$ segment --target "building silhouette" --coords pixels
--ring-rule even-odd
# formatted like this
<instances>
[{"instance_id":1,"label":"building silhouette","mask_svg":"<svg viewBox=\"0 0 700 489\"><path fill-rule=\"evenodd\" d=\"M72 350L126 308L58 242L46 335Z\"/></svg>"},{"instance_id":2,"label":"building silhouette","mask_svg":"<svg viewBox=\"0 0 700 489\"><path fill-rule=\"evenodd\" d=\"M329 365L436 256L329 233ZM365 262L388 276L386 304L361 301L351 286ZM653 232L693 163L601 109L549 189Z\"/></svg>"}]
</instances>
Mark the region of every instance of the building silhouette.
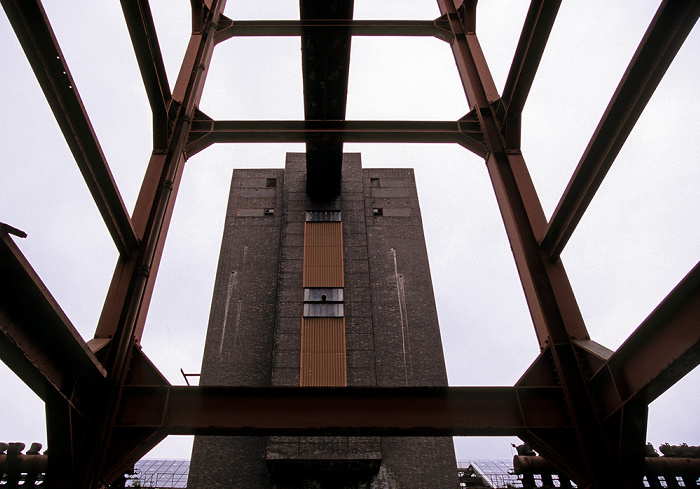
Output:
<instances>
[{"instance_id":1,"label":"building silhouette","mask_svg":"<svg viewBox=\"0 0 700 489\"><path fill-rule=\"evenodd\" d=\"M202 368L200 385L303 387L439 387L448 385L413 170L406 169L361 169L360 154L344 154L340 194L330 199L312 198L306 192L306 154L288 154L285 170L234 170ZM188 488L227 487L267 488L272 487L342 487L457 487L455 452L451 437L359 437L253 436L249 437L195 437Z\"/></svg>"}]
</instances>

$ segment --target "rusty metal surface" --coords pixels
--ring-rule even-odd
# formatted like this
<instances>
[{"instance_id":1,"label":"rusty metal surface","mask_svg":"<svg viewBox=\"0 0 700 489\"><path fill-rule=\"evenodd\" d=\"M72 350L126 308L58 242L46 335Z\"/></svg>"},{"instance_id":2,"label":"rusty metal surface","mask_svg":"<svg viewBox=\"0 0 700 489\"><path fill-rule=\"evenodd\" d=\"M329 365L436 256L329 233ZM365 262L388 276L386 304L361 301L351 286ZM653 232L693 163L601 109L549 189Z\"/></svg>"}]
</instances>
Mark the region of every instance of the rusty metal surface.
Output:
<instances>
[{"instance_id":1,"label":"rusty metal surface","mask_svg":"<svg viewBox=\"0 0 700 489\"><path fill-rule=\"evenodd\" d=\"M121 3L127 25L140 71L144 82L153 117L153 134L154 148L165 148L167 144L167 139L169 127L168 120L168 106L171 99L171 95L166 73L148 0L122 0Z\"/></svg>"},{"instance_id":2,"label":"rusty metal surface","mask_svg":"<svg viewBox=\"0 0 700 489\"><path fill-rule=\"evenodd\" d=\"M345 120L350 60L351 35L349 27L322 28L302 29L301 40L301 59L303 84L304 120ZM306 191L311 196L324 199L337 196L340 192L343 140L333 136L308 134L306 138ZM300 17L301 21L321 19L352 19L354 0L332 0L321 2L310 0L300 0Z\"/></svg>"},{"instance_id":3,"label":"rusty metal surface","mask_svg":"<svg viewBox=\"0 0 700 489\"><path fill-rule=\"evenodd\" d=\"M538 338L542 348L549 347L553 364L574 426L573 433L559 434L545 442L542 435L534 435L531 431L522 436L524 440L560 465L566 475L580 484L587 482L601 487L615 464L609 451L604 430L598 421L594 403L590 396L572 343L572 338L585 339L589 337L561 261L548 262L540 249L537 239L538 232L544 228L545 217L522 155L508 150L500 130L493 103L499 97L475 33L469 31L470 17L475 16L475 4L458 15L450 0L438 0L441 12L447 16L455 33L452 49L470 107L476 110L491 151L486 162ZM572 444L580 448L580 462L577 467L571 463L571 456L563 452Z\"/></svg>"},{"instance_id":4,"label":"rusty metal surface","mask_svg":"<svg viewBox=\"0 0 700 489\"><path fill-rule=\"evenodd\" d=\"M580 220L660 81L700 15L700 3L696 1L664 0L660 6L619 84L580 161L550 221L546 234L542 238L542 247L551 259L558 257Z\"/></svg>"},{"instance_id":5,"label":"rusty metal surface","mask_svg":"<svg viewBox=\"0 0 700 489\"><path fill-rule=\"evenodd\" d=\"M51 401L57 396L72 404L74 408L83 411L93 389L100 386L106 375L105 371L15 244L5 231L4 225L0 223L0 357L45 403Z\"/></svg>"},{"instance_id":6,"label":"rusty metal surface","mask_svg":"<svg viewBox=\"0 0 700 489\"><path fill-rule=\"evenodd\" d=\"M46 472L48 461L48 455L39 453L42 447L40 443L35 443L28 449L26 454L21 453L24 449L25 443L6 443L0 442L0 479L3 483L3 487L10 488L15 488L20 487L18 483L22 480L21 488L36 487L37 479Z\"/></svg>"},{"instance_id":7,"label":"rusty metal surface","mask_svg":"<svg viewBox=\"0 0 700 489\"><path fill-rule=\"evenodd\" d=\"M440 20L368 20L332 19L280 20L282 21L268 20L249 21L224 18L219 23L219 30L216 35L216 43L222 42L233 37L268 36L301 36L303 32L312 33L315 29L332 28L338 28L349 29L351 36L431 36L447 41L451 38L451 33L442 26Z\"/></svg>"},{"instance_id":8,"label":"rusty metal surface","mask_svg":"<svg viewBox=\"0 0 700 489\"><path fill-rule=\"evenodd\" d=\"M300 386L342 387L347 385L345 328L344 317L303 317L301 331L301 347Z\"/></svg>"},{"instance_id":9,"label":"rusty metal surface","mask_svg":"<svg viewBox=\"0 0 700 489\"><path fill-rule=\"evenodd\" d=\"M697 322L700 317L700 263L688 274L620 347L614 352L605 364L592 377L589 384L604 405L604 416L610 416L628 403L641 400L645 405L650 403L681 378L700 364L700 329Z\"/></svg>"},{"instance_id":10,"label":"rusty metal surface","mask_svg":"<svg viewBox=\"0 0 700 489\"><path fill-rule=\"evenodd\" d=\"M503 123L507 148L520 148L520 117L528 94L533 82L548 39L561 4L560 0L550 1L536 0L531 2L503 91L502 99L506 109L506 113Z\"/></svg>"},{"instance_id":11,"label":"rusty metal surface","mask_svg":"<svg viewBox=\"0 0 700 489\"><path fill-rule=\"evenodd\" d=\"M162 429L168 434L207 434L230 435L294 434L313 435L337 434L378 435L519 435L526 428L549 430L570 428L570 421L561 408L561 388L469 387L406 387L392 388L360 387L215 387L160 386L128 386L124 388L123 405L116 426L120 429ZM524 404L533 409L521 409Z\"/></svg>"},{"instance_id":12,"label":"rusty metal surface","mask_svg":"<svg viewBox=\"0 0 700 489\"><path fill-rule=\"evenodd\" d=\"M134 259L119 261L99 324L97 334L112 340L104 361L111 389L99 400L102 404L97 415L92 417L87 428L86 442L81 445L80 461L88 469L77 475L84 487L95 486L104 470L123 387L126 379L137 339L144 324L156 275L184 166L184 151L191 121L202 94L208 66L213 52L216 24L225 4L225 0L214 0L211 9L200 3L193 3L193 18L203 19L202 31L193 32L172 97L180 103L165 155L153 154L133 215L146 225L138 255Z\"/></svg>"},{"instance_id":13,"label":"rusty metal surface","mask_svg":"<svg viewBox=\"0 0 700 489\"><path fill-rule=\"evenodd\" d=\"M700 476L700 459L696 458L666 457L660 457L645 457L644 462L646 476L693 477L696 479ZM557 474L558 472L556 468L544 458L539 456L526 456L516 455L513 459L513 472L518 475L530 473L531 474Z\"/></svg>"},{"instance_id":14,"label":"rusty metal surface","mask_svg":"<svg viewBox=\"0 0 700 489\"><path fill-rule=\"evenodd\" d=\"M303 287L344 287L343 251L342 242L342 222L306 222L304 230L303 283Z\"/></svg>"},{"instance_id":15,"label":"rusty metal surface","mask_svg":"<svg viewBox=\"0 0 700 489\"><path fill-rule=\"evenodd\" d=\"M2 0L1 3L10 21L80 170L104 221L117 248L122 255L129 255L136 249L137 239L131 221L75 84L40 0Z\"/></svg>"},{"instance_id":16,"label":"rusty metal surface","mask_svg":"<svg viewBox=\"0 0 700 489\"><path fill-rule=\"evenodd\" d=\"M458 121L328 121L216 121L199 118L193 122L187 148L187 156L192 156L215 143L254 142L304 142L308 137L335 138L344 142L456 143L484 158L488 152L479 123L471 118Z\"/></svg>"}]
</instances>

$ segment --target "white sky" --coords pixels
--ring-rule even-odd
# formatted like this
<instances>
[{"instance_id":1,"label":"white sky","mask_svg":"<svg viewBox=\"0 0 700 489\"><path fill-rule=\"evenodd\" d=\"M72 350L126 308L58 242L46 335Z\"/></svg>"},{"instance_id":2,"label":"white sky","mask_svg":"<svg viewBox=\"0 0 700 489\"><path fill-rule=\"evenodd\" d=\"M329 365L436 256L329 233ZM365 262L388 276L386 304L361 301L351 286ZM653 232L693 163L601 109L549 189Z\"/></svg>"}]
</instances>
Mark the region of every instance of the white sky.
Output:
<instances>
[{"instance_id":1,"label":"white sky","mask_svg":"<svg viewBox=\"0 0 700 489\"><path fill-rule=\"evenodd\" d=\"M700 242L697 203L700 192L700 125L694 111L700 104L700 34L696 28L687 40L610 171L562 256L592 339L614 350L697 262ZM450 383L454 385L512 385L537 355L539 349L484 162L460 147L448 145L345 144L346 152L361 152L364 166L415 168ZM28 232L28 238L16 242L86 341L92 337L118 254L6 17L0 14L0 62L5 71L0 83L5 115L0 122L0 220ZM550 217L618 82L659 4L655 1L570 0L563 3L523 115L523 152L546 214ZM234 144L212 146L187 163L143 338L143 349L173 384L184 384L179 371L199 372L232 168L282 168L286 151L304 152L301 144ZM44 0L44 5L128 209L132 210L151 149L151 121L149 107L118 2ZM448 43L428 38L353 38L347 119L454 120L469 112ZM299 38L246 38L229 40L216 48L200 109L215 119L303 119ZM656 446L664 442L700 445L700 420L695 415L700 397L697 368L650 406L648 439ZM477 32L498 89L502 90L529 1L482 1L478 6ZM45 442L43 403L1 363L0 441ZM175 82L190 30L189 0L150 1L171 87ZM439 14L432 0L355 1L355 19L433 19ZM298 2L229 1L225 14L234 19L298 19ZM510 438L460 438L456 439L457 459L511 457ZM150 457L189 458L191 437L171 437L151 452Z\"/></svg>"}]
</instances>

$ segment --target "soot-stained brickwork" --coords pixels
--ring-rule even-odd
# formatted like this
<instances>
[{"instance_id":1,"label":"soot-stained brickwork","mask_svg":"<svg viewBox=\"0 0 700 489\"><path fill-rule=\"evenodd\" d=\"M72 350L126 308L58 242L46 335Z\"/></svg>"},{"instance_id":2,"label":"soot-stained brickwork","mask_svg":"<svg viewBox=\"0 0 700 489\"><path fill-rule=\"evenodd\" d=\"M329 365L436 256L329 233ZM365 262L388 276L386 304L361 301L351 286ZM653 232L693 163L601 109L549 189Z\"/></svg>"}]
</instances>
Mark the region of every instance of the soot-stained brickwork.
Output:
<instances>
[{"instance_id":1,"label":"soot-stained brickwork","mask_svg":"<svg viewBox=\"0 0 700 489\"><path fill-rule=\"evenodd\" d=\"M433 386L448 385L413 170L407 169L361 169L360 154L344 154L341 195L331 201L312 201L305 192L305 154L288 154L285 170L234 170L202 368L201 385L299 386L300 370L304 225L307 210L342 210L347 381L349 386ZM429 489L458 487L452 438L398 437L195 437L188 488L306 488Z\"/></svg>"}]
</instances>

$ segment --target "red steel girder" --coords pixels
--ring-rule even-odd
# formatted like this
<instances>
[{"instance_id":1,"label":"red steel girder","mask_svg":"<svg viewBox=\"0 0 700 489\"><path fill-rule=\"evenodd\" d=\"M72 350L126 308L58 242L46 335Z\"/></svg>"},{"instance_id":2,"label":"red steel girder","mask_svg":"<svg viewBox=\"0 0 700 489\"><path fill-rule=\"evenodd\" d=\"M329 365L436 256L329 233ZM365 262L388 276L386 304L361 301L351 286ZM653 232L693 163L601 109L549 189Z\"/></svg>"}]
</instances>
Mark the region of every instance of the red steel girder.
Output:
<instances>
[{"instance_id":1,"label":"red steel girder","mask_svg":"<svg viewBox=\"0 0 700 489\"><path fill-rule=\"evenodd\" d=\"M590 339L560 260L552 265L542 258L536 238L545 228L546 220L540 202L521 153L517 151L507 151L494 114L493 103L500 98L494 84L475 33L467 33L463 26L461 17L456 13L451 0L439 0L440 9L447 14L455 35L452 47L465 92L474 113L478 118L486 145L486 163L491 177L535 327L541 348L568 343L570 339Z\"/></svg>"},{"instance_id":2,"label":"red steel girder","mask_svg":"<svg viewBox=\"0 0 700 489\"><path fill-rule=\"evenodd\" d=\"M61 399L86 416L85 403L94 390L102 385L107 374L81 337L7 233L6 226L0 222L0 357L45 403Z\"/></svg>"},{"instance_id":3,"label":"red steel girder","mask_svg":"<svg viewBox=\"0 0 700 489\"><path fill-rule=\"evenodd\" d=\"M45 407L46 417L46 428L48 448L51 454L48 460L48 465L44 483L47 488L63 488L67 489L75 487L73 483L74 474L77 468L77 455L80 445L80 437L87 423L85 418L77 414L70 404L60 399L48 402ZM93 391L92 395L99 395Z\"/></svg>"},{"instance_id":4,"label":"red steel girder","mask_svg":"<svg viewBox=\"0 0 700 489\"><path fill-rule=\"evenodd\" d=\"M184 166L184 151L192 119L201 96L208 67L213 51L216 26L226 0L211 0L205 4L193 2L193 25L201 30L193 31L173 93L173 99L179 103L174 128L165 151L154 151L137 202L134 214L135 225L143 231L142 244L134 258L118 262L95 337L109 341L104 363L111 388L101 401L99 415L92 418L87 429L87 441L81 447L80 462L85 469L79 474L81 487L92 487L99 481L106 463L115 421L120 405L121 392L144 324L156 275Z\"/></svg>"},{"instance_id":5,"label":"red steel girder","mask_svg":"<svg viewBox=\"0 0 700 489\"><path fill-rule=\"evenodd\" d=\"M124 430L117 427L112 429L110 446L106 456L101 479L105 481L112 481L124 473L168 435L163 430L150 428ZM169 383L139 348L135 348L132 357L126 384L132 384L156 386L169 386Z\"/></svg>"},{"instance_id":6,"label":"red steel girder","mask_svg":"<svg viewBox=\"0 0 700 489\"><path fill-rule=\"evenodd\" d=\"M94 412L95 400L104 392L106 372L90 350L6 232L8 227L0 223L0 357L46 404L46 417L48 445L51 451L46 480L47 487L57 488L70 487L77 461L76 455L80 444L80 439L88 420Z\"/></svg>"},{"instance_id":7,"label":"red steel girder","mask_svg":"<svg viewBox=\"0 0 700 489\"><path fill-rule=\"evenodd\" d=\"M408 142L437 143L458 143L483 158L486 154L486 148L478 120L469 117L459 121L348 121L341 120L320 121L214 121L210 119L199 118L193 122L187 147L188 158L214 143L255 142L304 142L310 137L334 138L343 142Z\"/></svg>"},{"instance_id":8,"label":"red steel girder","mask_svg":"<svg viewBox=\"0 0 700 489\"><path fill-rule=\"evenodd\" d=\"M135 249L138 241L130 219L88 116L44 10L39 0L0 0L2 5L11 23L81 172L120 254L129 256Z\"/></svg>"},{"instance_id":9,"label":"red steel girder","mask_svg":"<svg viewBox=\"0 0 700 489\"><path fill-rule=\"evenodd\" d=\"M533 0L528 11L511 66L503 91L502 98L506 108L506 113L503 123L507 148L520 148L520 117L528 94L531 87L562 0Z\"/></svg>"},{"instance_id":10,"label":"red steel girder","mask_svg":"<svg viewBox=\"0 0 700 489\"><path fill-rule=\"evenodd\" d=\"M657 11L617 88L549 222L546 232L542 237L542 248L552 260L557 258L569 239L653 93L700 15L700 2L681 0L664 0Z\"/></svg>"},{"instance_id":11,"label":"red steel girder","mask_svg":"<svg viewBox=\"0 0 700 489\"><path fill-rule=\"evenodd\" d=\"M592 390L598 394L603 404L604 416L610 417L629 403L640 402L645 405L649 404L700 363L700 275L700 264L697 264L688 274L642 323L635 331L610 357L604 365L598 369L589 381Z\"/></svg>"},{"instance_id":12,"label":"red steel girder","mask_svg":"<svg viewBox=\"0 0 700 489\"><path fill-rule=\"evenodd\" d=\"M454 36L452 47L458 69L470 106L478 115L489 151L486 162L538 338L542 348L549 348L552 363L566 400L566 408L570 414L574 429L568 433L556 433L552 436L535 435L531 429L526 434L528 440L542 441L534 445L580 485L603 487L613 471L615 462L608 448L608 441L596 413L594 401L589 392L572 341L589 337L561 261L549 262L541 251L537 238L546 225L544 214L523 158L519 151L508 151L499 127L494 105L499 98L474 30L476 2L465 3L458 13L452 0L438 0L441 12L449 20ZM576 453L581 469L577 469L570 464L572 445ZM631 477L628 472L615 475L621 480Z\"/></svg>"},{"instance_id":13,"label":"red steel girder","mask_svg":"<svg viewBox=\"0 0 700 489\"><path fill-rule=\"evenodd\" d=\"M564 414L561 388L555 387L401 387L396 388L356 387L332 388L142 386L124 387L123 404L116 426L120 429L161 429L167 434L244 435L289 434L319 435L338 434L422 436L475 435L519 435L525 428L556 429L570 427L569 417Z\"/></svg>"},{"instance_id":14,"label":"red steel girder","mask_svg":"<svg viewBox=\"0 0 700 489\"><path fill-rule=\"evenodd\" d=\"M312 32L316 29L333 28L348 29L351 36L432 36L449 42L452 34L441 25L441 18L433 21L425 20L368 20L334 19L282 20L261 20L257 21L233 20L223 17L219 24L219 30L215 36L217 44L233 37L284 36L301 36L303 32Z\"/></svg>"},{"instance_id":15,"label":"red steel girder","mask_svg":"<svg viewBox=\"0 0 700 489\"><path fill-rule=\"evenodd\" d=\"M316 435L339 434L408 436L423 435L435 436L501 434L518 435L531 428L547 431L570 429L570 420L561 406L563 402L561 389L557 387L483 387L337 388L261 387L201 387L169 386L144 357L135 363L121 400L122 407L112 433L113 439L103 476L104 481L112 481L165 437L172 434L239 435L274 435L293 434Z\"/></svg>"},{"instance_id":16,"label":"red steel girder","mask_svg":"<svg viewBox=\"0 0 700 489\"><path fill-rule=\"evenodd\" d=\"M139 67L153 115L153 130L154 148L165 148L167 144L168 130L168 108L171 96L161 52L148 0L122 0L121 4Z\"/></svg>"}]
</instances>

